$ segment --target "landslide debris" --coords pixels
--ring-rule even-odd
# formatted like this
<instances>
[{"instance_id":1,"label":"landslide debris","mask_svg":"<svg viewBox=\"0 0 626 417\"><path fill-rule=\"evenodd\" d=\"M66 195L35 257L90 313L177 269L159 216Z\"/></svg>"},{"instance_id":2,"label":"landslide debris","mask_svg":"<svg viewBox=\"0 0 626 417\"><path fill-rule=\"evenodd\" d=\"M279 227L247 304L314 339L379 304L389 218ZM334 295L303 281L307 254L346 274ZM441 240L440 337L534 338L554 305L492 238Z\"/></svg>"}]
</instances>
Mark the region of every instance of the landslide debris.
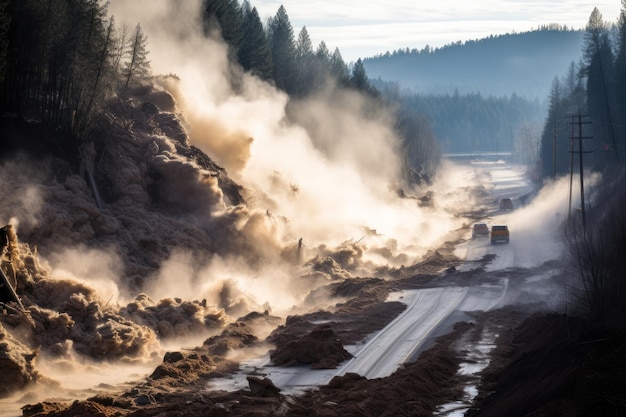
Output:
<instances>
[{"instance_id":1,"label":"landslide debris","mask_svg":"<svg viewBox=\"0 0 626 417\"><path fill-rule=\"evenodd\" d=\"M313 328L312 330L301 337L297 337L292 334L282 332L269 339L278 346L271 354L270 357L274 364L286 366L303 364L309 365L314 369L334 369L341 362L352 357L350 353L346 351L332 328L329 324L322 324ZM287 326L294 326L288 321Z\"/></svg>"},{"instance_id":2,"label":"landslide debris","mask_svg":"<svg viewBox=\"0 0 626 417\"><path fill-rule=\"evenodd\" d=\"M133 293L141 292L147 281L172 254L173 249L216 254L241 253L252 261L259 258L258 249L238 232L240 223L250 216L244 202L244 189L229 177L226 171L200 150L189 143L184 122L178 115L172 95L155 87L146 87L131 98L116 99L109 104L90 136L80 143L70 140L66 134L52 130L35 121L26 121L2 115L0 126L13 139L11 151L0 160L0 176L12 179L1 183L0 190L4 196L13 196L0 201L0 213L20 213L18 233L23 240L37 246L39 254L47 256L78 245L117 252L125 279L119 283ZM46 144L43 148L28 146L34 143Z\"/></svg>"}]
</instances>

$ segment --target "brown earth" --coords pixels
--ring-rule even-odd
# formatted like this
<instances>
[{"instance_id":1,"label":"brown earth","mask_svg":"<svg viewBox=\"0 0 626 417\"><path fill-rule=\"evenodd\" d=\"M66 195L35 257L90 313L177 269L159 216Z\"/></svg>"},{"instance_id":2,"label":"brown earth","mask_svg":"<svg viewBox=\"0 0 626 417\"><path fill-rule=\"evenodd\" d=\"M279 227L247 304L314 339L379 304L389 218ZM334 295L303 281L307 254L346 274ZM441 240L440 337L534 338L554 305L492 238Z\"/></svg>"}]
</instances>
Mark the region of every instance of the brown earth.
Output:
<instances>
[{"instance_id":1,"label":"brown earth","mask_svg":"<svg viewBox=\"0 0 626 417\"><path fill-rule=\"evenodd\" d=\"M466 320L456 323L448 333L440 337L413 362L402 367L389 377L369 380L353 373L334 378L329 384L298 395L284 395L261 373L248 375L249 388L230 392L208 390L207 385L212 378L223 377L239 369L238 364L228 357L229 352L246 350L265 345L273 349L272 357L278 364L309 364L314 368L334 367L350 356L342 346L358 341L387 324L405 308L401 302L384 302L390 290L444 285L469 279L492 279L479 268L469 272L453 272L457 262L452 255L453 242L449 242L418 265L397 272L397 279L387 280L372 278L350 279L329 285L325 290L346 300L335 305L334 311L321 311L282 320L266 312L250 314L226 326L222 333L206 340L202 346L183 351L168 352L161 363L145 381L123 392L113 392L70 403L40 403L23 407L24 416L265 416L429 416L436 412L439 405L462 399L467 377L457 373L460 362L467 360L462 343L479 340L485 332L497 333L496 347L491 353L491 363L482 373L478 396L466 415L483 416L622 415L626 408L626 379L623 374L626 342L624 334L561 314L540 312L542 305L514 305L487 313L472 313ZM266 340L260 340L254 330L268 326L276 328ZM512 277L524 271L507 271Z\"/></svg>"}]
</instances>

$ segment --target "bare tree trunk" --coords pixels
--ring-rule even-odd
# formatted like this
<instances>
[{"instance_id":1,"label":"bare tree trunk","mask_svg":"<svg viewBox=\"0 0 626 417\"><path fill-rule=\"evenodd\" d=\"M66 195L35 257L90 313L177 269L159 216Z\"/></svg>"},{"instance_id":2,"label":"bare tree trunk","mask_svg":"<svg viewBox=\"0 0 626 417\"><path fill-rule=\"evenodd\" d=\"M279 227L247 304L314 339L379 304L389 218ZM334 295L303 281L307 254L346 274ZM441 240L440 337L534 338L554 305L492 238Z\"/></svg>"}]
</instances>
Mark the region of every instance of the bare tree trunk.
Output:
<instances>
[{"instance_id":1,"label":"bare tree trunk","mask_svg":"<svg viewBox=\"0 0 626 417\"><path fill-rule=\"evenodd\" d=\"M81 177L87 176L90 186L94 194L94 198L98 207L102 209L103 205L95 179L93 174L94 172L96 153L94 145L92 141L85 141L80 146L80 170L79 170Z\"/></svg>"}]
</instances>

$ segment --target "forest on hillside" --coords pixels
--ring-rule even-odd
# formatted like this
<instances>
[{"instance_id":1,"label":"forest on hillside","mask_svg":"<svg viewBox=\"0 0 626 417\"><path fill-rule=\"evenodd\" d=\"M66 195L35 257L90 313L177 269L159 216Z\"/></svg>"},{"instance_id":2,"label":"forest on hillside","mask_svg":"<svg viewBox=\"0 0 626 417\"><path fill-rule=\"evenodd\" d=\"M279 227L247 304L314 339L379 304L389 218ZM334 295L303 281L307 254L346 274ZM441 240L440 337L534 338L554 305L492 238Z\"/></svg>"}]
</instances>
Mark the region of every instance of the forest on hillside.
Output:
<instances>
[{"instance_id":1,"label":"forest on hillside","mask_svg":"<svg viewBox=\"0 0 626 417\"><path fill-rule=\"evenodd\" d=\"M364 59L363 63L371 78L385 82L396 82L406 89L417 94L453 94L455 90L462 94L479 92L484 96L509 96L514 93L529 100L542 99L549 91L551 77L565 71L572 60L578 60L583 40L583 31L554 24L541 27L533 31L495 35L480 39L454 43L438 48L425 47L419 50L406 48Z\"/></svg>"},{"instance_id":2,"label":"forest on hillside","mask_svg":"<svg viewBox=\"0 0 626 417\"><path fill-rule=\"evenodd\" d=\"M626 204L626 101L626 0L622 0L622 10L617 24L606 23L597 7L591 13L584 35L581 60L578 64L572 63L563 76L554 78L550 95L549 111L543 129L538 171L545 182L569 176L570 207L563 225L566 272L576 279L572 284L573 303L583 308L577 313L604 327L608 333L615 331L623 335L625 321L624 284L625 268L623 260L626 238L626 225L624 215ZM591 186L584 183L593 177L598 180Z\"/></svg>"},{"instance_id":3,"label":"forest on hillside","mask_svg":"<svg viewBox=\"0 0 626 417\"><path fill-rule=\"evenodd\" d=\"M571 29L565 26L550 24L529 32L514 33L449 44L440 48L400 49L363 60L372 84L380 90L401 97L402 105L425 115L431 120L434 133L445 152L512 152L517 162L534 164L539 158L541 132L547 110L546 99L552 77L562 72L580 56L584 31Z\"/></svg>"},{"instance_id":4,"label":"forest on hillside","mask_svg":"<svg viewBox=\"0 0 626 417\"><path fill-rule=\"evenodd\" d=\"M305 26L296 36L283 5L266 23L261 22L256 9L248 0L204 0L201 11L205 37L218 36L227 42L232 61L289 94L294 100L314 95L331 85L360 92L371 99L370 112L383 108L395 111L397 132L402 139L409 166L416 171L434 172L441 151L516 150L526 155L541 153L541 167L544 175L569 171L569 151L573 112L585 114L586 131L593 137L585 145L592 154L587 157L592 167L601 167L624 154L625 78L623 23L609 24L602 21L600 11L594 11L586 31L582 34L564 27L549 26L530 33L505 35L450 45L439 49L401 50L356 62L350 67L343 61L339 49L330 52L323 41L314 49ZM69 0L47 3L32 1L10 2L5 0L0 3L0 102L3 113L37 121L69 135L59 135L57 149L75 148L89 139L91 132L102 122L100 115L113 98L127 96L152 80L147 39L139 23L134 27L117 27L114 17L108 17L106 3L96 0ZM378 62L439 62L447 67L461 58L467 64L485 65L482 59L506 48L516 52L531 45L550 44L546 38L569 39L564 45L576 45L579 34L583 39L582 61L570 63L565 75L554 79L550 91L547 124L540 135L543 108L541 102L527 100L522 95L491 96L482 92L464 93L460 89L448 94L413 94L398 83L370 79L365 70ZM541 62L547 50L534 51L534 62ZM412 64L396 68L398 76L412 68ZM90 167L89 160L76 163Z\"/></svg>"},{"instance_id":5,"label":"forest on hillside","mask_svg":"<svg viewBox=\"0 0 626 417\"><path fill-rule=\"evenodd\" d=\"M0 105L4 115L11 114L21 119L36 120L60 133L57 149L76 149L89 141L92 134L103 121L101 116L106 108L118 98L129 97L154 80L150 65L148 39L139 23L134 27L116 26L115 17L107 15L107 3L97 0L65 0L45 3L32 0L14 2L3 0L0 4ZM288 94L293 102L319 93L330 88L340 88L354 91L368 98L370 112L391 111L398 105L384 100L370 82L362 61L358 60L348 68L338 48L331 52L323 41L314 49L305 26L296 36L285 8L281 6L265 23L261 22L256 8L247 0L204 0L200 12L205 36L223 40L227 43L231 61L247 73L255 75ZM409 154L407 160L409 171L433 173L440 155L439 146L428 124L415 126L421 119L406 119L397 121L395 128ZM72 151L78 165L90 167L93 162L84 159L85 152ZM416 149L429 150L425 153L410 151Z\"/></svg>"},{"instance_id":6,"label":"forest on hillside","mask_svg":"<svg viewBox=\"0 0 626 417\"><path fill-rule=\"evenodd\" d=\"M596 7L590 16L584 38L580 62L571 64L562 75L554 77L549 95L549 107L541 138L541 171L544 178L570 173L571 160L574 156L577 163L582 150L584 158L583 168L604 172L623 165L626 158L626 21L623 13L617 25L605 22L600 11ZM583 137L582 146L577 138ZM577 164L573 169L579 169Z\"/></svg>"},{"instance_id":7,"label":"forest on hillside","mask_svg":"<svg viewBox=\"0 0 626 417\"><path fill-rule=\"evenodd\" d=\"M432 129L445 153L490 152L511 152L518 163L534 164L538 158L541 129L545 116L545 106L538 100L531 101L515 94L508 96L483 96L480 92L460 94L457 90L452 94L419 94L404 90L404 92L395 84L386 83L380 85L383 95L390 94L396 96L403 108L412 109L417 113L425 115L432 125ZM377 82L373 81L374 86L379 86Z\"/></svg>"}]
</instances>

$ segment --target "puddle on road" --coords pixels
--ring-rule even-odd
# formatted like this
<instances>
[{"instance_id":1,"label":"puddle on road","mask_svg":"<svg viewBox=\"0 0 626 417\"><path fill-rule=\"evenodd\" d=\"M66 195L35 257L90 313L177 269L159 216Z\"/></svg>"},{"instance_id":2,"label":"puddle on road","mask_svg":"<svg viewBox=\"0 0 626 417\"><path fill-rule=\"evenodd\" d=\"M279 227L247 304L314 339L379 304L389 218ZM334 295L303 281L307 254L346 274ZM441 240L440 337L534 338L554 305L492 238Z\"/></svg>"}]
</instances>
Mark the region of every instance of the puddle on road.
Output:
<instances>
[{"instance_id":1,"label":"puddle on road","mask_svg":"<svg viewBox=\"0 0 626 417\"><path fill-rule=\"evenodd\" d=\"M244 359L240 361L239 370L229 375L223 377L210 379L207 384L207 388L212 391L220 391L232 392L238 390L247 390L249 387L246 377L252 375L262 378L268 374L263 368L269 364L269 355L265 355L260 357Z\"/></svg>"},{"instance_id":2,"label":"puddle on road","mask_svg":"<svg viewBox=\"0 0 626 417\"><path fill-rule=\"evenodd\" d=\"M463 417L466 411L472 406L474 398L478 395L478 385L480 381L479 373L485 369L490 363L490 353L495 346L494 342L498 335L488 331L482 331L481 339L477 342L466 340L467 334L458 344L457 349L464 354L464 360L459 367L458 374L468 379L464 388L464 394L462 399L439 406L434 415L440 417Z\"/></svg>"},{"instance_id":3,"label":"puddle on road","mask_svg":"<svg viewBox=\"0 0 626 417\"><path fill-rule=\"evenodd\" d=\"M279 388L284 395L298 395L308 390L326 384L334 375L338 373L341 366L348 362L343 362L338 369L312 369L310 365L292 366L280 366L272 365L269 353L254 357L249 357L239 361L239 370L219 378L213 378L205 385L209 391L222 391L231 392L239 390L249 390L249 384L246 377L252 375L262 379L267 377ZM373 333L360 342L343 347L350 353L355 356L359 351L377 333Z\"/></svg>"}]
</instances>

